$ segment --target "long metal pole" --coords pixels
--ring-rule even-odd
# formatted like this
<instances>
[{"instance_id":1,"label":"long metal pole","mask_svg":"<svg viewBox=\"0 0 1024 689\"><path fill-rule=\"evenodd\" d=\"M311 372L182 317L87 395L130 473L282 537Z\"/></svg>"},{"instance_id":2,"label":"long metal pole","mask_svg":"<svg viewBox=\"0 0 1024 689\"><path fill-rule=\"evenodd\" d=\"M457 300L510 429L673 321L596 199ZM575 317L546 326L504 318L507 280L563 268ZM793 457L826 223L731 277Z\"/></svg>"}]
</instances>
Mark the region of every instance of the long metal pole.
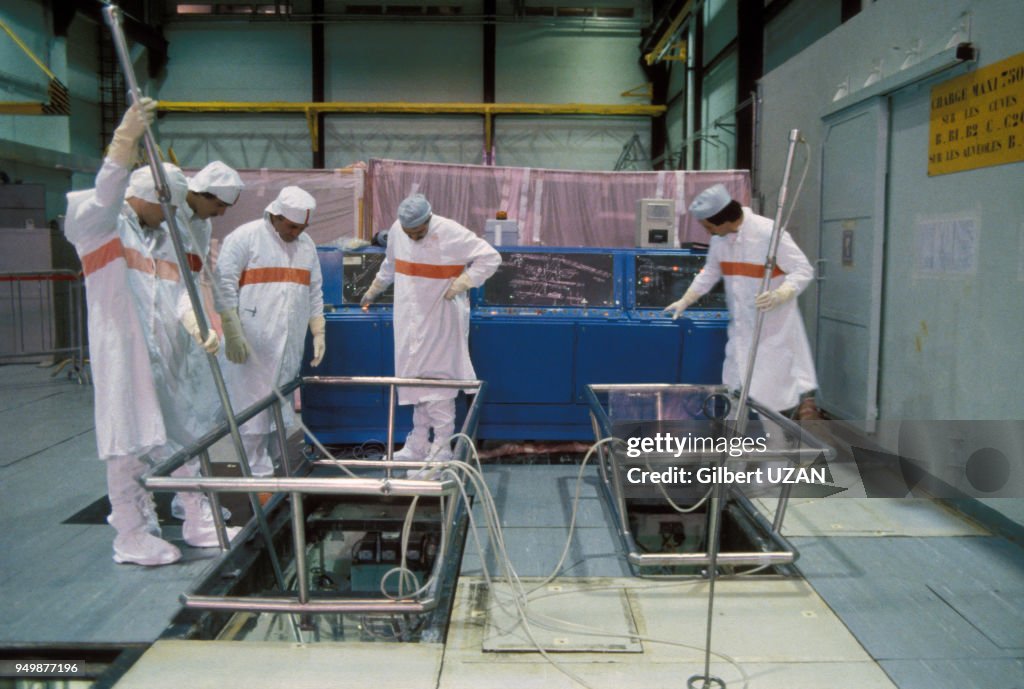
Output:
<instances>
[{"instance_id":1,"label":"long metal pole","mask_svg":"<svg viewBox=\"0 0 1024 689\"><path fill-rule=\"evenodd\" d=\"M176 209L171 203L171 192L154 138L148 125L146 125L143 141L163 213L178 262L180 273L198 324L201 336L205 340L209 332L209 327L182 243L176 220ZM121 23L121 11L116 5L107 5L103 10L105 20L110 29L124 77L129 87L129 98L133 104L137 103L141 96ZM230 400L218 362L214 355L208 353L207 357L220 399L228 420L243 476L250 477L251 471L231 405ZM265 540L279 586L284 590L286 582L273 546L272 535L257 496L250 493L250 502Z\"/></svg>"},{"instance_id":2,"label":"long metal pole","mask_svg":"<svg viewBox=\"0 0 1024 689\"><path fill-rule=\"evenodd\" d=\"M759 293L766 291L769 287L776 264L777 251L782 235L785 230L783 226L784 208L796 145L801 137L798 129L794 129L790 131L788 151L778 197L778 203ZM749 349L744 381L740 393L740 398L737 406L736 435L742 435L745 431L747 419L747 403L765 312L757 310L755 325Z\"/></svg>"},{"instance_id":3,"label":"long metal pole","mask_svg":"<svg viewBox=\"0 0 1024 689\"><path fill-rule=\"evenodd\" d=\"M715 585L717 577L717 569L723 506L723 485L715 483L709 507L708 546L708 568L709 592L706 625L706 643L703 675L689 677L688 684L689 689L709 689L716 686L725 689L725 681L710 675L710 662ZM800 139L799 130L794 129L790 132L787 156L778 198L778 204L759 294L769 288L776 263L777 250L784 230L782 223L784 208L796 145ZM749 350L744 382L741 390L734 424L731 428L731 437L741 437L745 432L748 414L747 410L749 393L761 331L765 315L763 311L758 310ZM728 459L723 456L718 465L724 465ZM702 684L698 687L695 682L702 679Z\"/></svg>"}]
</instances>

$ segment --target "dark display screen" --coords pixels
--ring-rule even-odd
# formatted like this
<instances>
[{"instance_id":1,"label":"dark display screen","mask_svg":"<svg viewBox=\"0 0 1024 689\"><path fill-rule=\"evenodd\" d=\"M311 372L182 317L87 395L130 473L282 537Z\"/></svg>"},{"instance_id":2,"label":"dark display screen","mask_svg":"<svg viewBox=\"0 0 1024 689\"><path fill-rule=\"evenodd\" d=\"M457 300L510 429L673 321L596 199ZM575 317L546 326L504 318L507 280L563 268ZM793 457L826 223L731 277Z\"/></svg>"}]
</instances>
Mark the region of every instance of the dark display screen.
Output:
<instances>
[{"instance_id":1,"label":"dark display screen","mask_svg":"<svg viewBox=\"0 0 1024 689\"><path fill-rule=\"evenodd\" d=\"M615 292L613 258L612 254L587 253L536 253L511 251L502 253L503 261L497 272L485 283L482 304L488 306L585 307L607 307L615 305Z\"/></svg>"},{"instance_id":2,"label":"dark display screen","mask_svg":"<svg viewBox=\"0 0 1024 689\"><path fill-rule=\"evenodd\" d=\"M359 304L361 298L372 283L385 257L385 253L345 253L342 260L342 303L347 305L352 304ZM374 301L378 304L393 304L393 284Z\"/></svg>"},{"instance_id":3,"label":"dark display screen","mask_svg":"<svg viewBox=\"0 0 1024 689\"><path fill-rule=\"evenodd\" d=\"M704 265L705 256L699 256L671 254L645 254L635 256L636 294L636 308L664 308L669 304L680 299L694 278ZM725 310L726 305L723 281L719 281L717 285L690 309L702 309Z\"/></svg>"}]
</instances>

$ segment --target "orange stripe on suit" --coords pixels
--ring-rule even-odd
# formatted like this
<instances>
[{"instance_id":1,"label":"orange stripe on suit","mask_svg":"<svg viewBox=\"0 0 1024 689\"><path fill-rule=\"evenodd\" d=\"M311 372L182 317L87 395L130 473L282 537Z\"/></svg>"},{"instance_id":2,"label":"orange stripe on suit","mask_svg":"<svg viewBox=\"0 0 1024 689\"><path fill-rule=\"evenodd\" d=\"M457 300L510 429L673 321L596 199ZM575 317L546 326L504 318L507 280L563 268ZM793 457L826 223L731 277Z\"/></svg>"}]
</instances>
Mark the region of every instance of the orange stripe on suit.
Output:
<instances>
[{"instance_id":1,"label":"orange stripe on suit","mask_svg":"<svg viewBox=\"0 0 1024 689\"><path fill-rule=\"evenodd\" d=\"M722 261L720 264L721 271L723 276L739 276L763 279L765 266L760 264L741 262L730 262ZM778 277L786 274L777 266L775 266L772 273L772 278Z\"/></svg>"},{"instance_id":2,"label":"orange stripe on suit","mask_svg":"<svg viewBox=\"0 0 1024 689\"><path fill-rule=\"evenodd\" d=\"M439 279L449 279L457 277L464 271L466 265L441 265L409 262L395 258L395 272L414 277L421 277Z\"/></svg>"},{"instance_id":3,"label":"orange stripe on suit","mask_svg":"<svg viewBox=\"0 0 1024 689\"><path fill-rule=\"evenodd\" d=\"M152 275L167 281L176 282L180 279L180 272L177 264L164 260L148 258L135 249L126 249L118 237L109 241L97 249L82 257L83 273L87 276L101 269L118 258L123 258L126 262L128 268ZM201 264L199 257L189 254L191 265L193 256Z\"/></svg>"},{"instance_id":4,"label":"orange stripe on suit","mask_svg":"<svg viewBox=\"0 0 1024 689\"><path fill-rule=\"evenodd\" d=\"M239 286L267 283L294 283L309 286L311 281L311 274L309 270L293 268L254 268L243 271L239 280Z\"/></svg>"},{"instance_id":5,"label":"orange stripe on suit","mask_svg":"<svg viewBox=\"0 0 1024 689\"><path fill-rule=\"evenodd\" d=\"M83 274L89 275L101 269L111 262L124 256L123 246L119 238L115 238L105 244L82 257Z\"/></svg>"}]
</instances>

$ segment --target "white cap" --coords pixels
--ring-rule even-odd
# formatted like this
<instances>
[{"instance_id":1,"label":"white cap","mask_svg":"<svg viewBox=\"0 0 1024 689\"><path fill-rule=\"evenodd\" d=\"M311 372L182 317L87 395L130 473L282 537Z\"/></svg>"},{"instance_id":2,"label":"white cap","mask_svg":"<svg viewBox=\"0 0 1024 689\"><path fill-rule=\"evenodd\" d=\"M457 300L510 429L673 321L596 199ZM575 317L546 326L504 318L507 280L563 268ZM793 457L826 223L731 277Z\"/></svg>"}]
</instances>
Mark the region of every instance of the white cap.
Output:
<instances>
[{"instance_id":1,"label":"white cap","mask_svg":"<svg viewBox=\"0 0 1024 689\"><path fill-rule=\"evenodd\" d=\"M128 188L126 192L126 198L137 198L152 203L160 203L151 169L148 165L135 170L130 176ZM164 162L163 166L167 182L170 188L172 205L179 208L184 204L188 186L187 180L181 169L170 163Z\"/></svg>"},{"instance_id":2,"label":"white cap","mask_svg":"<svg viewBox=\"0 0 1024 689\"><path fill-rule=\"evenodd\" d=\"M413 194L404 199L400 204L398 208L398 216L400 224L404 228L413 228L418 227L428 220L431 214L431 205L422 194Z\"/></svg>"},{"instance_id":3,"label":"white cap","mask_svg":"<svg viewBox=\"0 0 1024 689\"><path fill-rule=\"evenodd\" d=\"M275 200L266 208L266 212L275 215L280 215L295 223L302 224L309 224L313 212L316 208L316 201L312 195L297 186L289 186L282 189Z\"/></svg>"},{"instance_id":4,"label":"white cap","mask_svg":"<svg viewBox=\"0 0 1024 689\"><path fill-rule=\"evenodd\" d=\"M212 194L225 203L230 205L236 202L244 184L237 172L232 168L220 161L212 161L188 180L188 190L198 193L208 193Z\"/></svg>"},{"instance_id":5,"label":"white cap","mask_svg":"<svg viewBox=\"0 0 1024 689\"><path fill-rule=\"evenodd\" d=\"M689 207L690 214L697 220L703 220L711 217L719 213L732 201L732 197L724 185L719 183L707 188L695 197Z\"/></svg>"}]
</instances>

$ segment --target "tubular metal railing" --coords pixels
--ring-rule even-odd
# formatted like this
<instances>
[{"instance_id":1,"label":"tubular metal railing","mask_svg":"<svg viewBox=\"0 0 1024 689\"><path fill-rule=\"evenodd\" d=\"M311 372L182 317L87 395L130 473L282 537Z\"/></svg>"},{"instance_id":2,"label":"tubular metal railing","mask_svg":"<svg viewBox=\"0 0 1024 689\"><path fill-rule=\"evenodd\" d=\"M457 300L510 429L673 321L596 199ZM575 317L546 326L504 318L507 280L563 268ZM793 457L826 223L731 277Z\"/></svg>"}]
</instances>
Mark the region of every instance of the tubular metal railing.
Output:
<instances>
[{"instance_id":1,"label":"tubular metal railing","mask_svg":"<svg viewBox=\"0 0 1024 689\"><path fill-rule=\"evenodd\" d=\"M624 483L624 458L620 451L602 444L598 449L599 471L602 486L616 520L615 525L627 553L628 562L634 567L699 566L711 564L710 551L685 553L645 553L638 544L629 524L626 490ZM780 533L793 484L786 484L781 489L771 523L755 507L739 486L731 486L728 494L742 513L759 527L774 550L721 552L717 554L717 564L773 566L792 564L799 555L798 550ZM765 462L782 461L797 467L807 467L824 454L826 459L834 456L835 451L788 419L752 403L752 407L763 418L780 427L782 432L776 435L792 438L787 447L770 447L767 452L750 453L738 458L731 458L728 462ZM706 391L708 395L729 395L726 387L662 384L623 384L619 385L588 385L587 392L593 430L598 440L614 437L612 422L598 395L613 392L647 393L653 396L656 410L662 408L662 396L684 391ZM702 463L713 465L722 461L722 454L715 452L684 452L671 460L677 465ZM660 416L650 421L665 420Z\"/></svg>"},{"instance_id":2,"label":"tubular metal railing","mask_svg":"<svg viewBox=\"0 0 1024 689\"><path fill-rule=\"evenodd\" d=\"M0 361L13 361L57 355L66 355L59 370L70 363L71 373L80 383L89 382L84 364L86 357L85 333L84 286L81 274L73 270L56 269L52 270L0 272L0 283L9 291L5 296L0 291L0 311L2 315L3 341L0 345Z\"/></svg>"},{"instance_id":3,"label":"tubular metal railing","mask_svg":"<svg viewBox=\"0 0 1024 689\"><path fill-rule=\"evenodd\" d=\"M283 430L278 433L285 477L211 477L207 450L230 432L229 424L221 424L190 447L182 450L149 471L142 480L148 490L181 491L202 491L214 497L221 493L287 493L290 497L292 513L292 540L297 588L296 596L212 596L185 594L182 599L186 607L215 610L308 614L321 613L373 613L404 614L429 612L437 606L442 569L458 548L453 531L466 509L458 482L452 478L424 479L396 478L396 469L441 469L465 459L471 445L464 437L458 438L452 460L442 462L393 460L393 449L396 391L397 386L472 389L476 391L460 432L474 438L486 383L473 380L435 380L389 377L306 377L292 381L279 389L280 395L272 394L235 415L238 426L272 406L278 429L284 429L278 402L301 385L383 386L389 387L388 439L386 454L382 460L315 460L308 463L310 471L318 466L339 468L349 472L347 476L293 476L285 450ZM376 598L311 599L306 564L304 520L304 499L305 495L434 497L441 498L443 547L439 551L428 579L419 596L392 600ZM177 477L170 474L196 455L202 459L202 475L197 477ZM350 469L368 467L384 469L383 478L355 476ZM274 545L266 528L268 556L276 557ZM221 537L226 543L226 535L221 522Z\"/></svg>"}]
</instances>

